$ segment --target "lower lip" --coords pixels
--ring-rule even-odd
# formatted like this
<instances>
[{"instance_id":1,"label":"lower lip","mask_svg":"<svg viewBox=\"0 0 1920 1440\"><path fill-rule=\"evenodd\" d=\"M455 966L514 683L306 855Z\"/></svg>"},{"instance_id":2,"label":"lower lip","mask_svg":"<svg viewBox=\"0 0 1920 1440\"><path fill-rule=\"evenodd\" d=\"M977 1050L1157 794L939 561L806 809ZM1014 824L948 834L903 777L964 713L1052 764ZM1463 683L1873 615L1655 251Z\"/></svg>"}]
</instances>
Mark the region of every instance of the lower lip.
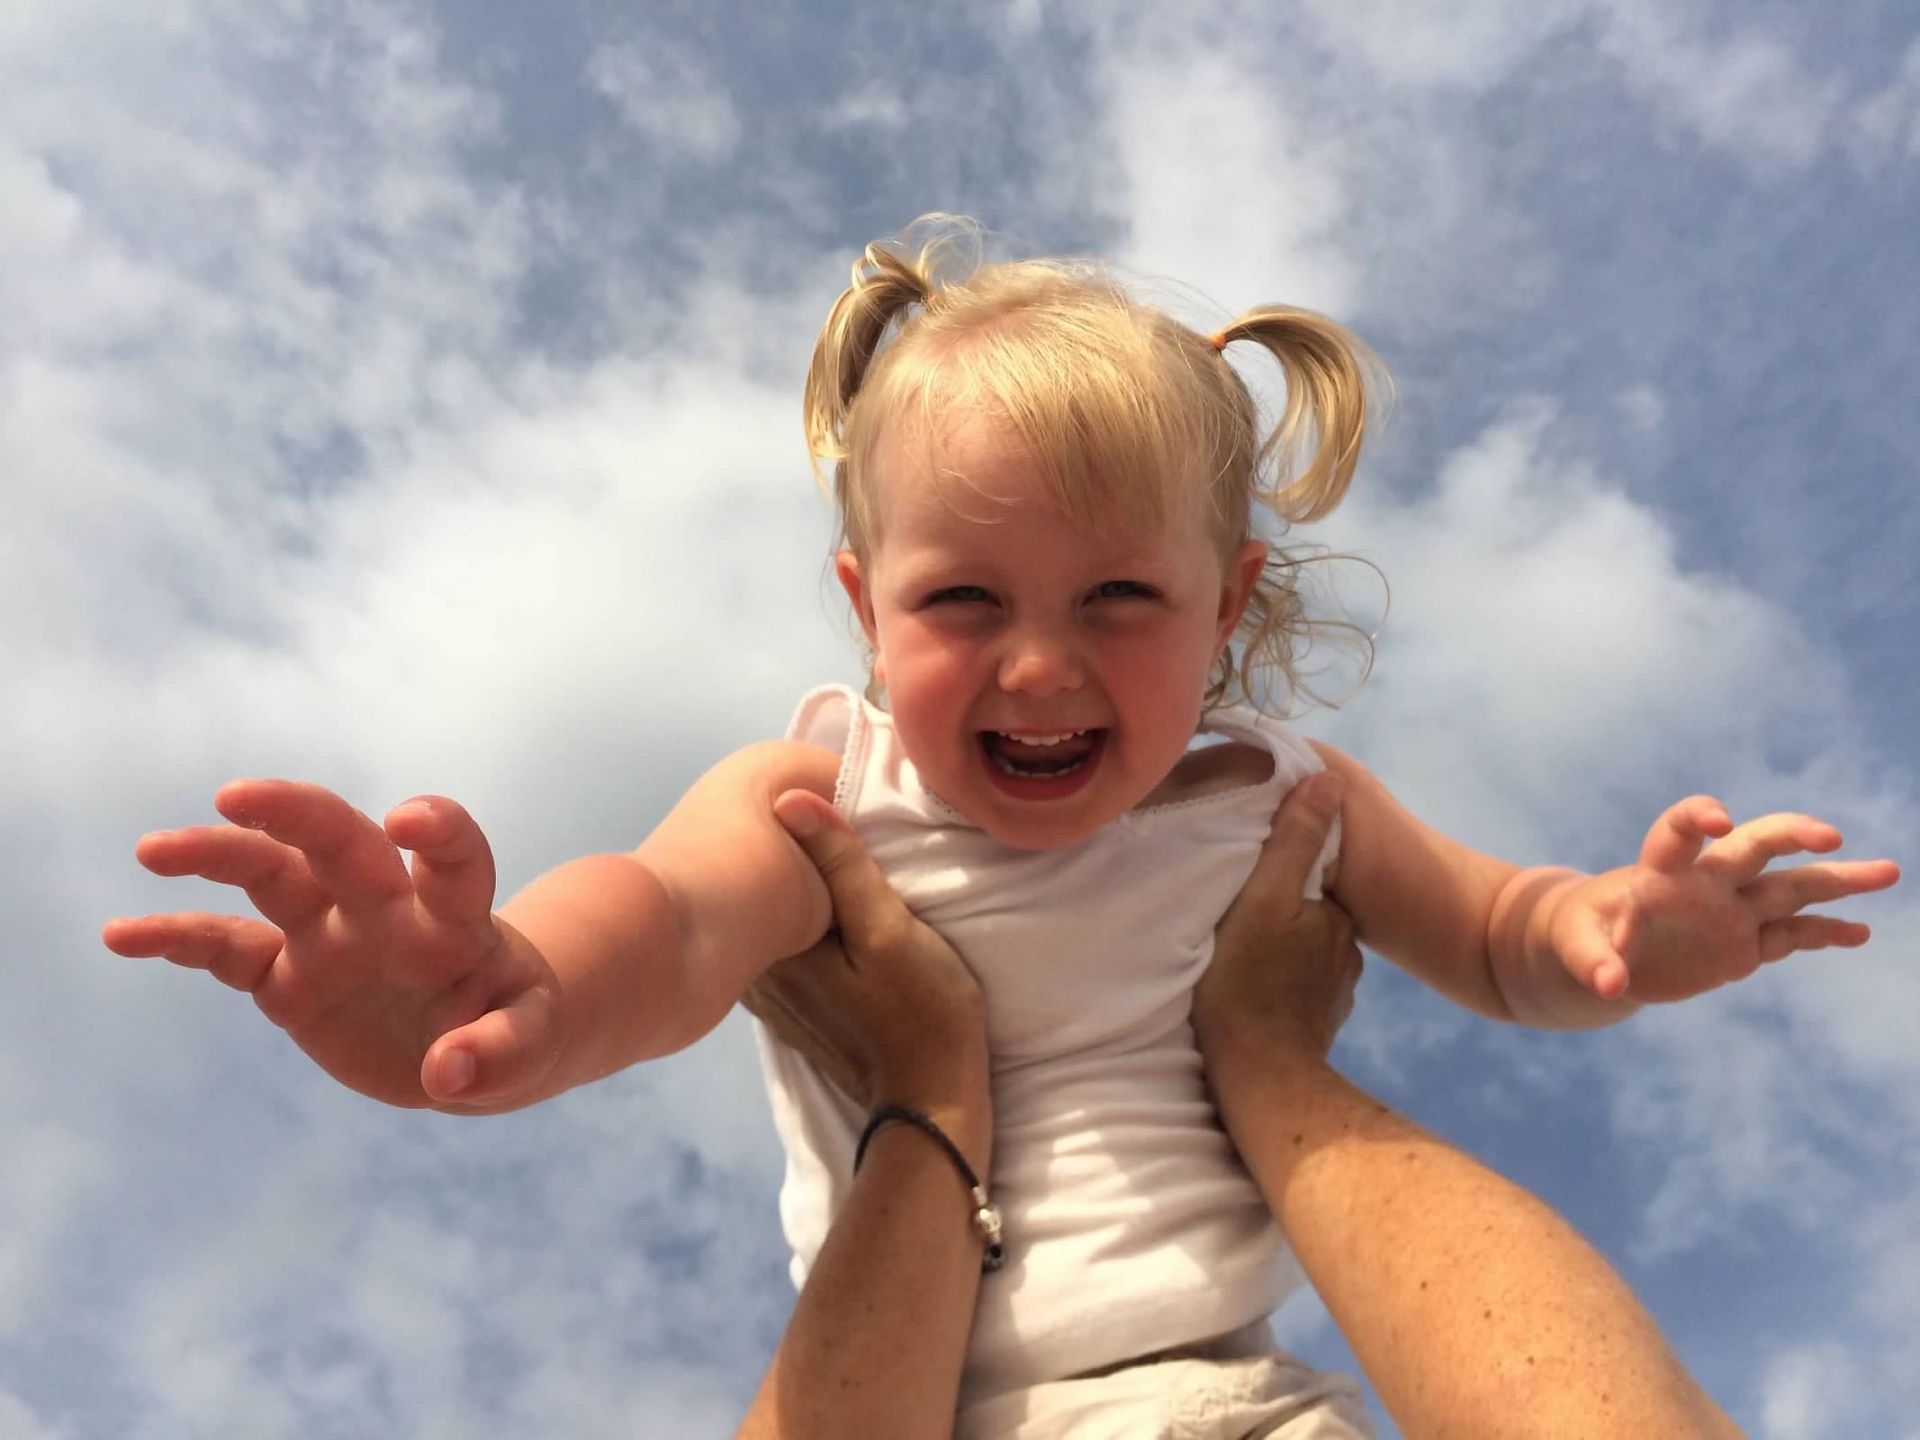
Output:
<instances>
[{"instance_id":1,"label":"lower lip","mask_svg":"<svg viewBox=\"0 0 1920 1440\"><path fill-rule=\"evenodd\" d=\"M983 736L976 739L981 758L991 784L1004 795L1023 801L1053 801L1070 797L1086 786L1103 757L1109 733L1105 729L1096 734L1093 745L1086 757L1075 769L1058 776L1023 776L1010 774L998 765Z\"/></svg>"}]
</instances>

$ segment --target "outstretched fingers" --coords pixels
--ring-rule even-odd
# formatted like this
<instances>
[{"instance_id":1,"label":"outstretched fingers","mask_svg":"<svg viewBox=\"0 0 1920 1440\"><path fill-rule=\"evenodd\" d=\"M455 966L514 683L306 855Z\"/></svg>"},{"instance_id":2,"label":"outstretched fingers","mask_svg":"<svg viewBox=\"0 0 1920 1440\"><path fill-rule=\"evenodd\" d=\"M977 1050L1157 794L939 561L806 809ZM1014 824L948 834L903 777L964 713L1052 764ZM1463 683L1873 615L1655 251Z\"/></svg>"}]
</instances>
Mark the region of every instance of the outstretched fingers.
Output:
<instances>
[{"instance_id":1,"label":"outstretched fingers","mask_svg":"<svg viewBox=\"0 0 1920 1440\"><path fill-rule=\"evenodd\" d=\"M334 793L312 784L282 780L238 780L223 786L215 795L215 807L233 824L260 831L301 852L312 876L342 912L353 913L374 909L410 894L411 884L397 851L381 828Z\"/></svg>"},{"instance_id":2,"label":"outstretched fingers","mask_svg":"<svg viewBox=\"0 0 1920 1440\"><path fill-rule=\"evenodd\" d=\"M1756 879L1773 860L1799 852L1828 853L1840 847L1843 837L1834 826L1811 815L1777 812L1743 823L1710 846L1700 858L1701 867L1730 885L1743 886Z\"/></svg>"},{"instance_id":3,"label":"outstretched fingers","mask_svg":"<svg viewBox=\"0 0 1920 1440\"><path fill-rule=\"evenodd\" d=\"M1821 904L1887 888L1898 880L1900 871L1892 861L1880 860L1853 862L1816 862L1762 875L1742 887L1742 894L1759 920L1766 922L1786 918L1810 905Z\"/></svg>"},{"instance_id":4,"label":"outstretched fingers","mask_svg":"<svg viewBox=\"0 0 1920 1440\"><path fill-rule=\"evenodd\" d=\"M1764 964L1777 961L1792 953L1829 948L1855 948L1865 944L1870 937L1869 926L1825 916L1796 916L1761 924L1758 933L1759 958Z\"/></svg>"},{"instance_id":5,"label":"outstretched fingers","mask_svg":"<svg viewBox=\"0 0 1920 1440\"><path fill-rule=\"evenodd\" d=\"M151 873L171 877L191 875L242 888L262 916L283 930L299 930L323 914L331 902L325 890L315 881L302 853L258 831L234 826L203 826L152 832L136 842L135 857Z\"/></svg>"},{"instance_id":6,"label":"outstretched fingers","mask_svg":"<svg viewBox=\"0 0 1920 1440\"><path fill-rule=\"evenodd\" d=\"M196 913L180 913L109 920L102 929L102 941L115 953L130 957L160 957L183 967L205 970L230 987L252 993L258 989L280 953L285 940L280 929L263 922L231 916Z\"/></svg>"},{"instance_id":7,"label":"outstretched fingers","mask_svg":"<svg viewBox=\"0 0 1920 1440\"><path fill-rule=\"evenodd\" d=\"M1695 862L1708 840L1728 834L1734 826L1722 802L1711 796L1695 795L1679 801L1662 814L1647 833L1640 855L1641 864L1665 873L1677 873Z\"/></svg>"},{"instance_id":8,"label":"outstretched fingers","mask_svg":"<svg viewBox=\"0 0 1920 1440\"><path fill-rule=\"evenodd\" d=\"M484 833L462 805L442 796L419 796L390 810L384 822L385 835L396 845L413 853L411 873L414 890L422 909L435 920L454 925L486 924L490 921L496 882L494 859Z\"/></svg>"}]
</instances>

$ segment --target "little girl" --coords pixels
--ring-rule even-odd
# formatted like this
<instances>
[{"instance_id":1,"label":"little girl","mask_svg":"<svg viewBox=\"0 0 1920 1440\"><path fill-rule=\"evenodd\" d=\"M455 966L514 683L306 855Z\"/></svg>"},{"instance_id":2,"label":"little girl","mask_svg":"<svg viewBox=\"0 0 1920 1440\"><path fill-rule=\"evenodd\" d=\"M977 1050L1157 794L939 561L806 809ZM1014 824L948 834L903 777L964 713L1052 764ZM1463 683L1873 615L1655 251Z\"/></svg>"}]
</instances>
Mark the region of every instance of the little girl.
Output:
<instances>
[{"instance_id":1,"label":"little girl","mask_svg":"<svg viewBox=\"0 0 1920 1440\"><path fill-rule=\"evenodd\" d=\"M285 781L233 781L215 799L230 825L150 834L136 852L149 869L242 885L265 920L180 914L110 922L104 938L120 954L162 954L241 988L331 1075L387 1102L477 1114L516 1108L689 1043L715 1025L769 963L816 943L832 919L824 885L772 813L782 793L807 789L843 807L901 895L969 960L987 997L996 1129L991 1190L1004 1218L1008 1263L984 1282L969 1358L967 1399L1016 1423L1025 1389L1177 1350L1229 1359L1266 1348L1264 1319L1294 1283L1276 1230L1212 1116L1187 1015L1216 923L1250 871L1280 796L1323 765L1345 776L1344 840L1323 874L1367 944L1479 1013L1541 1026L1590 1026L1706 990L1796 950L1864 943L1865 926L1800 913L1805 906L1893 884L1891 862L1815 863L1768 873L1772 859L1839 846L1836 830L1808 816L1774 815L1736 827L1717 801L1694 796L1659 818L1635 863L1600 875L1513 867L1429 831L1350 757L1303 741L1253 707L1263 673L1283 677L1305 625L1285 561L1270 553L1262 531L1322 517L1340 501L1355 467L1366 417L1365 352L1336 324L1292 309L1256 308L1208 338L1137 302L1096 267L1027 261L946 272L965 227L935 218L922 248L869 246L817 344L805 399L811 448L829 462L846 540L836 565L872 650L870 700L833 686L803 699L788 740L749 747L709 771L632 855L585 857L540 878L495 914L489 847L460 806L436 797L407 801L377 826L325 791ZM790 1161L781 1212L803 1276L847 1183L863 1119L793 1051L762 1041L776 1119ZM1224 350L1262 348L1286 378L1285 412L1269 435ZM1275 1396L1275 1417L1315 1402Z\"/></svg>"}]
</instances>

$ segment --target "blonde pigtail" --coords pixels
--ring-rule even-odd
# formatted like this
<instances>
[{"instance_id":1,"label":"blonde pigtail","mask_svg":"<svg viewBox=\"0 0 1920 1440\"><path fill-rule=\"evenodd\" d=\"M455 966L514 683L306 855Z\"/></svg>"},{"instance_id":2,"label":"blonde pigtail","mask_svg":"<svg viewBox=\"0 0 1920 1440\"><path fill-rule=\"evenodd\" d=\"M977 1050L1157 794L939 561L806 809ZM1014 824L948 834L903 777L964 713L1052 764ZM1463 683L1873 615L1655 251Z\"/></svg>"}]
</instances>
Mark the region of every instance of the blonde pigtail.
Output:
<instances>
[{"instance_id":1,"label":"blonde pigtail","mask_svg":"<svg viewBox=\"0 0 1920 1440\"><path fill-rule=\"evenodd\" d=\"M1326 517L1343 500L1354 475L1375 395L1386 392L1385 371L1371 351L1345 328L1313 312L1268 305L1250 310L1208 339L1216 352L1238 339L1255 341L1283 367L1286 405L1277 425L1263 438L1253 456L1251 496L1267 506L1285 525L1309 523ZM1306 683L1299 660L1318 641L1328 641L1360 652L1362 684L1373 664L1373 637L1364 628L1347 620L1310 618L1300 590L1298 573L1305 564L1337 555L1303 556L1275 548L1251 596L1238 631L1238 657L1230 649L1216 666L1205 698L1209 707L1242 698L1262 708L1261 676L1277 676L1288 694L1302 694L1330 707L1338 703ZM1295 461L1310 438L1313 446L1310 460L1295 474Z\"/></svg>"},{"instance_id":2,"label":"blonde pigtail","mask_svg":"<svg viewBox=\"0 0 1920 1440\"><path fill-rule=\"evenodd\" d=\"M1254 492L1288 524L1315 522L1330 513L1344 497L1356 467L1369 412L1371 381L1383 373L1373 354L1343 326L1312 312L1268 305L1245 313L1212 338L1217 349L1242 338L1262 345L1283 367L1287 404L1278 423L1255 454L1255 474L1272 476ZM1310 434L1315 444L1309 462L1290 479L1293 464Z\"/></svg>"},{"instance_id":3,"label":"blonde pigtail","mask_svg":"<svg viewBox=\"0 0 1920 1440\"><path fill-rule=\"evenodd\" d=\"M833 462L837 472L847 453L845 438L848 415L883 338L892 324L915 302L924 303L932 293L926 274L917 265L878 242L869 245L852 268L851 284L837 299L814 347L803 398L804 425L816 476L827 489L820 462Z\"/></svg>"},{"instance_id":4,"label":"blonde pigtail","mask_svg":"<svg viewBox=\"0 0 1920 1440\"><path fill-rule=\"evenodd\" d=\"M895 240L870 243L852 267L850 286L838 297L816 342L804 389L803 418L815 479L840 505L850 538L857 540L866 532L865 497L845 495L850 423L855 403L887 338L917 302L922 308L922 322L930 320L953 291L979 264L984 238L979 226L965 217L934 213L917 219ZM833 464L831 483L823 472L822 461Z\"/></svg>"}]
</instances>

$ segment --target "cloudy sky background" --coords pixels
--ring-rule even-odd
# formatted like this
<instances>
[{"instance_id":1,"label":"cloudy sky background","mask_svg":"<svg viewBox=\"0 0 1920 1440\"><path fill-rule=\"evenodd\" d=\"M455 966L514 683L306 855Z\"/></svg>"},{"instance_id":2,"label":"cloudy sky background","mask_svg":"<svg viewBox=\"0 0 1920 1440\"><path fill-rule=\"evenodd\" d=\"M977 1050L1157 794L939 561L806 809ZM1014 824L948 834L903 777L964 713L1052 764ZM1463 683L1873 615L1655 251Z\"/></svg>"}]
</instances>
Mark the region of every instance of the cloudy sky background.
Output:
<instances>
[{"instance_id":1,"label":"cloudy sky background","mask_svg":"<svg viewBox=\"0 0 1920 1440\"><path fill-rule=\"evenodd\" d=\"M1368 555L1394 587L1375 676L1349 707L1302 724L1356 752L1432 822L1516 859L1618 864L1668 800L1709 788L1742 812L1814 807L1848 831L1850 853L1914 862L1920 320L1920 24L1906 0L1825 6L1697 0L1313 0L1289 6L979 4L939 16L828 3L682 6L18 0L0 10L0 636L7 659L0 876L15 943L0 1038L0 1431L10 1436L724 1435L737 1420L790 1307L773 1203L779 1163L743 1029L530 1113L477 1122L386 1110L333 1086L236 996L203 977L107 956L94 938L104 916L210 903L133 865L139 832L212 818L210 792L237 773L312 777L375 811L423 789L459 795L490 828L509 888L574 853L631 846L701 769L738 744L778 732L801 690L857 671L822 564L832 526L806 475L797 406L807 348L859 245L934 207L977 213L1017 252L1096 252L1177 283L1202 323L1265 299L1324 308L1366 334L1394 370L1400 399L1347 508L1316 539ZM1708 1386L1756 1436L1920 1436L1920 910L1912 883L1850 908L1878 931L1869 951L1800 958L1734 990L1591 1037L1535 1036L1478 1022L1375 966L1339 1055L1358 1079L1549 1198L1618 1262ZM1284 1331L1323 1364L1345 1353L1313 1304L1290 1306Z\"/></svg>"}]
</instances>

